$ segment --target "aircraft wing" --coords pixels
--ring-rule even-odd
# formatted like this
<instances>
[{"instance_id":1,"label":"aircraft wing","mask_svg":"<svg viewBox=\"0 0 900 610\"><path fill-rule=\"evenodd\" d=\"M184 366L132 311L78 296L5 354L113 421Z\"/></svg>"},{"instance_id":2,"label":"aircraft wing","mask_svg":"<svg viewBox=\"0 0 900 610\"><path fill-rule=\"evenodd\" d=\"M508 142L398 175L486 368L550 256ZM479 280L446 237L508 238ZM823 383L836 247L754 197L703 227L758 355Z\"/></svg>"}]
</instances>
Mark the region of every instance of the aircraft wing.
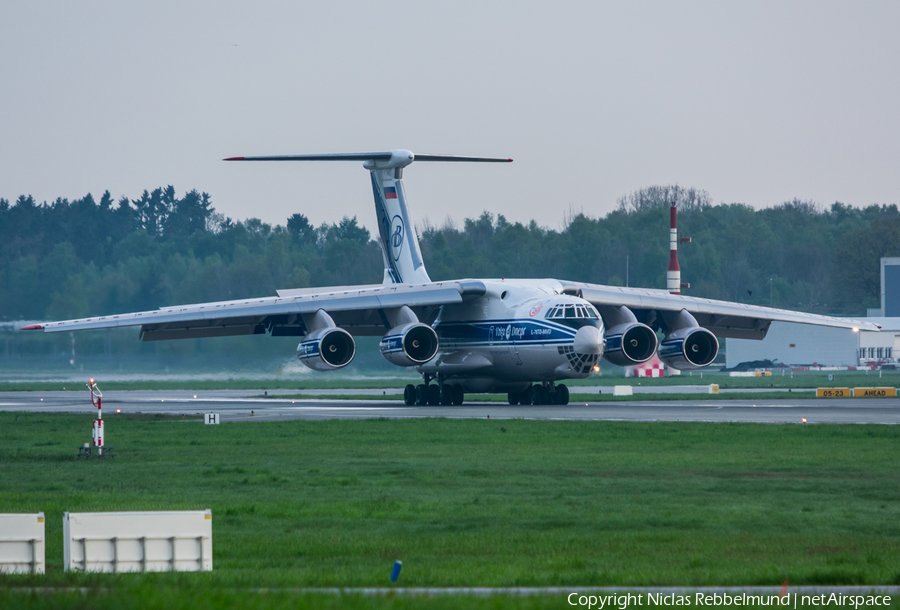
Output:
<instances>
[{"instance_id":1,"label":"aircraft wing","mask_svg":"<svg viewBox=\"0 0 900 610\"><path fill-rule=\"evenodd\" d=\"M441 305L459 303L486 293L482 282L466 280L415 285L399 284L351 286L277 291L279 296L166 307L156 310L30 325L24 329L54 332L140 326L143 341L271 333L272 336L303 336L308 332L302 316L324 310L333 318L336 325L358 335L382 335L390 328L385 311L407 305L423 321L432 321Z\"/></svg>"},{"instance_id":2,"label":"aircraft wing","mask_svg":"<svg viewBox=\"0 0 900 610\"><path fill-rule=\"evenodd\" d=\"M663 290L617 287L563 281L564 292L580 296L597 307L622 305L632 310L640 321L651 323L659 313L664 312L685 310L694 316L699 325L711 331L719 337L763 340L772 321L808 324L840 328L877 331L882 327L871 322L819 315L766 307L673 294Z\"/></svg>"}]
</instances>

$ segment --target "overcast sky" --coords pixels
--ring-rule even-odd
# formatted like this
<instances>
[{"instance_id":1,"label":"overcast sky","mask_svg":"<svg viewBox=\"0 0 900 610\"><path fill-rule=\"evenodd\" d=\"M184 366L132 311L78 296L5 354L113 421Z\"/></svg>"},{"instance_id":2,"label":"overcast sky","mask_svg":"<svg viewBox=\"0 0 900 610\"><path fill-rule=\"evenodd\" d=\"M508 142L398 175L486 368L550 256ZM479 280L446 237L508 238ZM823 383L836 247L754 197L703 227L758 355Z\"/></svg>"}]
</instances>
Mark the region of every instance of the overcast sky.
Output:
<instances>
[{"instance_id":1,"label":"overcast sky","mask_svg":"<svg viewBox=\"0 0 900 610\"><path fill-rule=\"evenodd\" d=\"M161 2L148 2L3 2L0 12L0 198L32 194L40 201L87 194L138 197L142 190L172 184L180 194L191 188L209 192L218 211L238 220L253 217L280 224L297 211L319 224L354 215L372 230L375 225L369 178L359 163L224 163L226 156L371 151L405 148L418 152L514 157L513 165L414 164L403 175L415 217L439 225L449 216L458 224L485 211L558 229L569 208L599 217L614 209L617 197L648 185L676 183L708 190L714 202L741 202L764 208L797 197L823 203L899 203L900 148L900 2L521 2Z\"/></svg>"}]
</instances>

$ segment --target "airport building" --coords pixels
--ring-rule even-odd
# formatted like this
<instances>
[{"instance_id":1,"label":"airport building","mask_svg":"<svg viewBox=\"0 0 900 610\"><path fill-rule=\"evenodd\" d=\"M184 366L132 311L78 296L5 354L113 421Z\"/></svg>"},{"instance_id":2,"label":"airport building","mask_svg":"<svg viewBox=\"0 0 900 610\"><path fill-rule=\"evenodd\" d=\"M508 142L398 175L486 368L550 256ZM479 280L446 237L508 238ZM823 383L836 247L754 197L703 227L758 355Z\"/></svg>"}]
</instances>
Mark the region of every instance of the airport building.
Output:
<instances>
[{"instance_id":1,"label":"airport building","mask_svg":"<svg viewBox=\"0 0 900 610\"><path fill-rule=\"evenodd\" d=\"M726 367L732 368L743 362L770 360L786 365L853 366L897 365L900 352L900 317L886 318L867 318L867 320L882 325L881 332L865 331L854 332L850 330L789 323L773 322L764 341L726 339Z\"/></svg>"},{"instance_id":2,"label":"airport building","mask_svg":"<svg viewBox=\"0 0 900 610\"><path fill-rule=\"evenodd\" d=\"M881 258L881 309L875 315L879 317L900 317L900 257Z\"/></svg>"},{"instance_id":3,"label":"airport building","mask_svg":"<svg viewBox=\"0 0 900 610\"><path fill-rule=\"evenodd\" d=\"M764 340L760 341L733 339L726 339L726 367L732 368L743 362L770 360L786 365L853 366L858 367L897 366L900 361L900 257L881 259L881 308L869 310L867 320L882 326L881 332L864 331L854 332L850 330L789 323L773 322Z\"/></svg>"}]
</instances>

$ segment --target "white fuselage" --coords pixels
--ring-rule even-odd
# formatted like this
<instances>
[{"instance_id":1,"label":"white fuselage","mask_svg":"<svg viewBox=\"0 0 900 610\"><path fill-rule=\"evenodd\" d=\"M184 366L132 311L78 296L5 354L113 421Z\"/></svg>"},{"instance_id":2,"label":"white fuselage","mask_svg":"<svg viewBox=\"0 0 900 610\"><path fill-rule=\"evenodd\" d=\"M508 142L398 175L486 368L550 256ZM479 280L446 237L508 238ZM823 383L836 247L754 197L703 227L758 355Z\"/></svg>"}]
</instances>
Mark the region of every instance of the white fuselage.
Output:
<instances>
[{"instance_id":1,"label":"white fuselage","mask_svg":"<svg viewBox=\"0 0 900 610\"><path fill-rule=\"evenodd\" d=\"M581 298L560 294L563 286L552 280L505 280L481 280L488 289L484 295L465 303L443 306L434 326L440 341L439 351L433 360L417 368L421 372L441 375L458 383L468 392L519 391L532 383L586 377L592 373L605 347L603 323L593 306Z\"/></svg>"}]
</instances>

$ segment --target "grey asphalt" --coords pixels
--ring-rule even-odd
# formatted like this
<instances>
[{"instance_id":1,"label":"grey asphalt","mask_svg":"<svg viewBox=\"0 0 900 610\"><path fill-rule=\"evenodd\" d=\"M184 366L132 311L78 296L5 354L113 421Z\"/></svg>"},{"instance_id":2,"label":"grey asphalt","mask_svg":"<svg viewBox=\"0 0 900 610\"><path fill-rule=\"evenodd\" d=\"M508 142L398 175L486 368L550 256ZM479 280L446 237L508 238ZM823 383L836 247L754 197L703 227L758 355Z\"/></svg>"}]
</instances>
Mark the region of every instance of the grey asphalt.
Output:
<instances>
[{"instance_id":1,"label":"grey asphalt","mask_svg":"<svg viewBox=\"0 0 900 610\"><path fill-rule=\"evenodd\" d=\"M407 407L399 400L339 400L262 398L263 390L232 390L198 391L169 390L165 391L109 391L104 394L104 418L113 418L119 409L123 413L158 413L174 415L190 415L218 411L222 422L252 421L390 418L419 418L424 417L561 420L606 421L662 421L784 423L799 423L804 416L809 424L824 423L900 424L900 399L772 399L760 400L684 399L657 401L571 403L566 406L511 406L505 403L467 403L461 406ZM75 392L8 392L0 394L0 411L95 413L86 390Z\"/></svg>"}]
</instances>

